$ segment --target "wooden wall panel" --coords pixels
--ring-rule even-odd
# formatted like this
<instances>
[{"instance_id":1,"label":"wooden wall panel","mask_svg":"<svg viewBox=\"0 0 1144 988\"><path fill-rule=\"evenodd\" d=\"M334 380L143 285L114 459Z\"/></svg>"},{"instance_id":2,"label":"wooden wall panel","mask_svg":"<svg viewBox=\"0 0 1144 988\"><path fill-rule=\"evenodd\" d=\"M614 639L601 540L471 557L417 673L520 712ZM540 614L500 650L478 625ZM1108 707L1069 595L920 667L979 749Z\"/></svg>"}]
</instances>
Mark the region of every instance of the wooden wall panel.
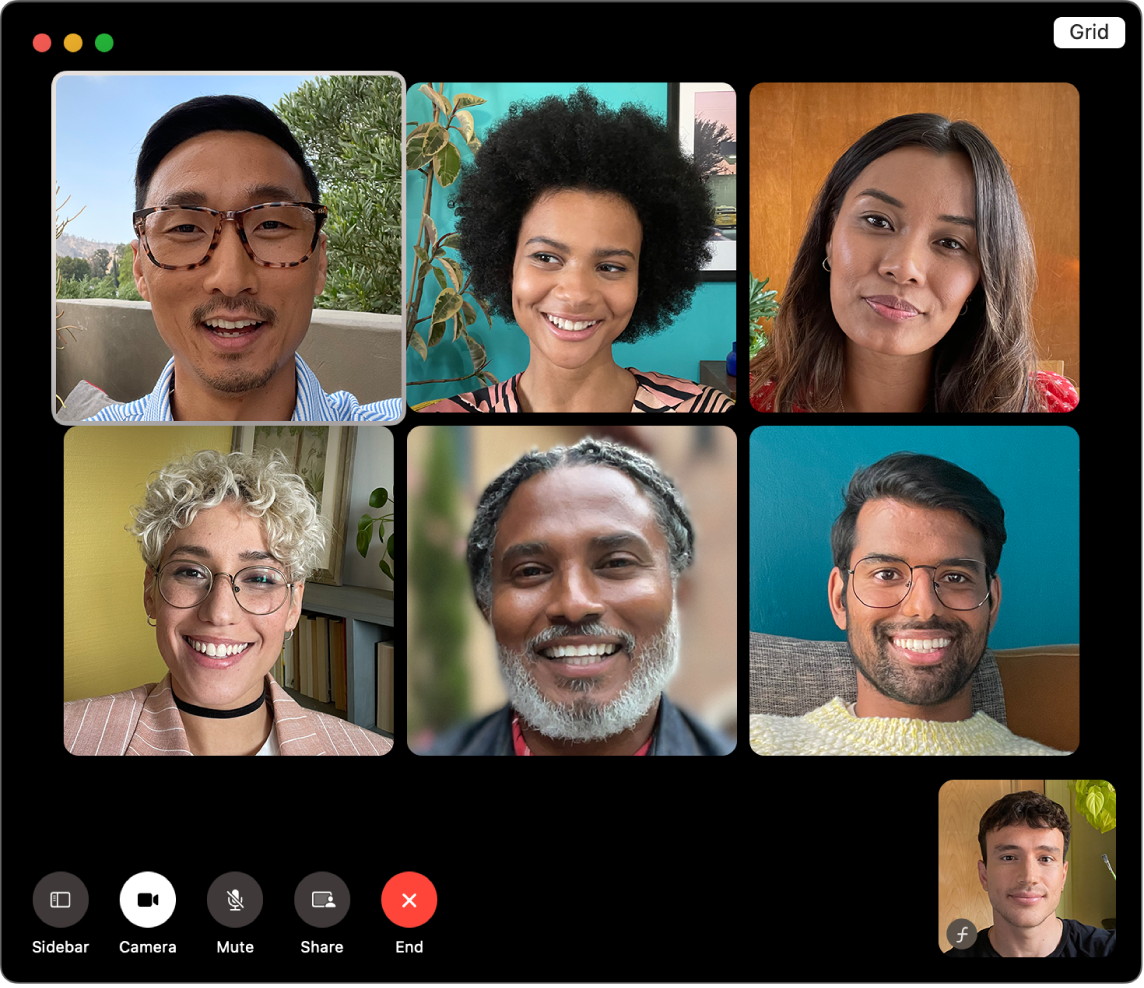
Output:
<instances>
[{"instance_id":1,"label":"wooden wall panel","mask_svg":"<svg viewBox=\"0 0 1144 988\"><path fill-rule=\"evenodd\" d=\"M948 925L957 919L968 919L979 931L993 925L992 906L978 879L977 864L981 857L977 837L981 816L994 802L1008 793L1029 790L1045 793L1045 780L955 780L944 783L939 792L938 852L939 856L939 909L938 926L939 948L943 952L951 948L945 936Z\"/></svg>"},{"instance_id":2,"label":"wooden wall panel","mask_svg":"<svg viewBox=\"0 0 1144 988\"><path fill-rule=\"evenodd\" d=\"M1079 93L1068 83L994 84L990 83L862 84L761 83L753 88L750 99L750 269L757 278L768 277L781 298L814 198L833 164L858 137L886 119L905 113L930 112L975 123L991 138L1010 168L1028 220L1037 256L1038 288L1034 304L1034 321L1040 358L1064 361L1064 374L1079 384Z\"/></svg>"}]
</instances>

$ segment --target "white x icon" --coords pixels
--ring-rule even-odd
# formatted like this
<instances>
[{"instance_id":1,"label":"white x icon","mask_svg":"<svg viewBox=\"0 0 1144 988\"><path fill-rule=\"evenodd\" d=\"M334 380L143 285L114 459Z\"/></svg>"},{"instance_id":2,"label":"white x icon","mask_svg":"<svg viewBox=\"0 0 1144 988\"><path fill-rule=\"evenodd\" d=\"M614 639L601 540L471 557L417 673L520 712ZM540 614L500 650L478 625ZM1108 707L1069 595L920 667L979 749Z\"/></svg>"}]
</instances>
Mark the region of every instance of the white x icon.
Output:
<instances>
[{"instance_id":1,"label":"white x icon","mask_svg":"<svg viewBox=\"0 0 1144 988\"><path fill-rule=\"evenodd\" d=\"M402 893L406 901L403 903L401 908L405 908L406 906L411 905L415 908L418 906L413 901L417 893L413 893L412 895L408 895L404 893Z\"/></svg>"}]
</instances>

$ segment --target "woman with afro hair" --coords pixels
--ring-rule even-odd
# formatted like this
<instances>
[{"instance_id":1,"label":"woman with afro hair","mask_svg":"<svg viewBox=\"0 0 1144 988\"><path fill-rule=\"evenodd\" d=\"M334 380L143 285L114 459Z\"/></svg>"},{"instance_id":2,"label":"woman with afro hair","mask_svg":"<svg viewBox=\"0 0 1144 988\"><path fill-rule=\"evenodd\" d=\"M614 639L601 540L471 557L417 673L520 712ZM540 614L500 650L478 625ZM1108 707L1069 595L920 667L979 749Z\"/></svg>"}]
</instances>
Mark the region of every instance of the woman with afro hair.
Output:
<instances>
[{"instance_id":1,"label":"woman with afro hair","mask_svg":"<svg viewBox=\"0 0 1144 988\"><path fill-rule=\"evenodd\" d=\"M528 368L501 383L422 407L422 412L720 412L733 406L728 396L687 380L619 366L612 356L612 344L636 341L664 330L689 304L709 253L712 213L707 187L664 123L632 103L612 111L583 88L568 98L548 97L534 104L516 103L486 138L450 204L459 217L460 253L474 289L495 313L518 324L529 340Z\"/></svg>"}]
</instances>

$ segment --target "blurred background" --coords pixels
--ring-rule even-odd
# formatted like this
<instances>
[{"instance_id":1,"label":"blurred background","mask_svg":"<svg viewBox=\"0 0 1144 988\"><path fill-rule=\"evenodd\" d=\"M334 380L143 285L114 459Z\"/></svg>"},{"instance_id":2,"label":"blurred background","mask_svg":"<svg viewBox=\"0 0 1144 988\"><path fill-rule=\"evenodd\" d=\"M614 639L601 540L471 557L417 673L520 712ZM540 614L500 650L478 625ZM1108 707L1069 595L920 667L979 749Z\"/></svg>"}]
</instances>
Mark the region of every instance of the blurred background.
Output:
<instances>
[{"instance_id":1,"label":"blurred background","mask_svg":"<svg viewBox=\"0 0 1144 988\"><path fill-rule=\"evenodd\" d=\"M734 737L736 709L736 436L729 428L718 426L573 426L422 426L411 430L408 440L408 740L412 751L424 752L442 729L492 712L506 703L492 631L475 605L465 559L465 546L479 496L490 482L526 452L573 444L587 436L621 443L652 457L683 493L696 534L695 561L679 580L677 592L682 638L681 667L666 691L672 699L713 727Z\"/></svg>"}]
</instances>

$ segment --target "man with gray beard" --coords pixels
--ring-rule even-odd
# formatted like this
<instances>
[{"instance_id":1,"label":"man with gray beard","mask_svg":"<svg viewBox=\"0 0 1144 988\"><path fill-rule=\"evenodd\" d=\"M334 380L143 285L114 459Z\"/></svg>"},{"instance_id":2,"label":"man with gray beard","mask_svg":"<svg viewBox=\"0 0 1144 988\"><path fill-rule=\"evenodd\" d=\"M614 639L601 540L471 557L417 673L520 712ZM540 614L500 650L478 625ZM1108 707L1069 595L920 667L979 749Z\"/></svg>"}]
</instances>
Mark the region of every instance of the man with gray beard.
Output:
<instances>
[{"instance_id":1,"label":"man with gray beard","mask_svg":"<svg viewBox=\"0 0 1144 988\"><path fill-rule=\"evenodd\" d=\"M675 596L676 580L692 559L695 534L678 490L650 459L623 446L587 438L576 445L527 454L492 482L481 497L468 542L468 563L477 604L493 628L510 703L496 713L444 735L429 754L490 755L713 755L729 753L734 743L707 728L670 702L663 692L678 663L680 641Z\"/></svg>"}]
</instances>

